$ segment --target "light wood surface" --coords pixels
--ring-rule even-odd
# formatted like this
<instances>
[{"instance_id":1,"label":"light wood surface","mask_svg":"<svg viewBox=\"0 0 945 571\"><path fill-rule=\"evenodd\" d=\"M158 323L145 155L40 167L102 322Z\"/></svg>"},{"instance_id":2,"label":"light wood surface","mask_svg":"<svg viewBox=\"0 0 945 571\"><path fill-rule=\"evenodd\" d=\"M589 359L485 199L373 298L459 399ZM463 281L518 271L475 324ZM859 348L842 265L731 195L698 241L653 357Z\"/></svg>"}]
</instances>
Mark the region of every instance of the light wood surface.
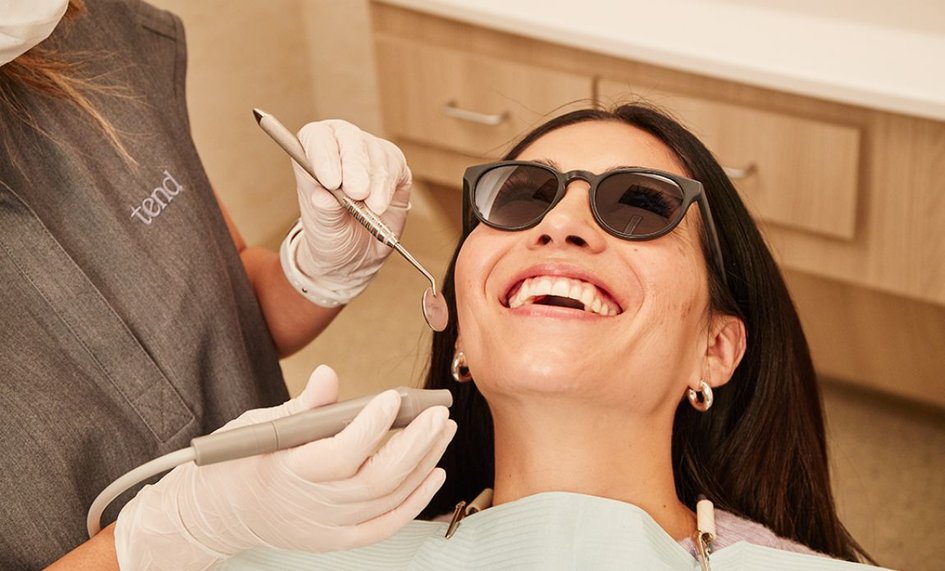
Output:
<instances>
[{"instance_id":1,"label":"light wood surface","mask_svg":"<svg viewBox=\"0 0 945 571\"><path fill-rule=\"evenodd\" d=\"M785 114L646 88L629 81L600 79L597 90L599 99L610 101L644 101L668 110L702 140L724 167L745 170L744 176L732 176L732 180L757 220L778 224L790 228L842 239L854 238L860 136L858 128Z\"/></svg>"},{"instance_id":2,"label":"light wood surface","mask_svg":"<svg viewBox=\"0 0 945 571\"><path fill-rule=\"evenodd\" d=\"M795 271L786 271L785 277L804 327L818 373L825 377L837 379L945 408L945 308Z\"/></svg>"},{"instance_id":3,"label":"light wood surface","mask_svg":"<svg viewBox=\"0 0 945 571\"><path fill-rule=\"evenodd\" d=\"M864 285L883 291L937 304L945 304L945 124L913 118L876 113L871 115L865 143L858 211L858 228L862 228L855 241L847 242L831 241L772 227L767 230L768 239L786 266L837 279L855 285Z\"/></svg>"},{"instance_id":4,"label":"light wood surface","mask_svg":"<svg viewBox=\"0 0 945 571\"><path fill-rule=\"evenodd\" d=\"M552 114L560 113L575 101L581 107L592 103L592 77L533 67L449 49L429 47L419 43L385 37L376 40L380 84L385 95L381 101L388 134L401 139L430 143L463 153L493 158L498 157L508 144ZM449 112L475 114L472 118L450 116Z\"/></svg>"},{"instance_id":5,"label":"light wood surface","mask_svg":"<svg viewBox=\"0 0 945 571\"><path fill-rule=\"evenodd\" d=\"M402 140L397 142L404 153L411 168L415 173L419 173L425 181L442 186L437 190L441 194L445 194L447 199L451 197L456 201L461 194L463 173L468 166L483 162L483 157L466 155L442 149L436 146Z\"/></svg>"}]
</instances>

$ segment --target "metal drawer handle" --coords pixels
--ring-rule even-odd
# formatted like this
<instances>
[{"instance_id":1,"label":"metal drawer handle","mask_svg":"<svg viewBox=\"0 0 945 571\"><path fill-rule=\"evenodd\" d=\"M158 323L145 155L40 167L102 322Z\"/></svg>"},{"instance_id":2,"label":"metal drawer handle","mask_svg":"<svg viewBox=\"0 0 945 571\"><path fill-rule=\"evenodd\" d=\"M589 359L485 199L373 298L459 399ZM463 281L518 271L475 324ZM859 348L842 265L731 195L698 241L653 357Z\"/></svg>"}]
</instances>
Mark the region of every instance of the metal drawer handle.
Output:
<instances>
[{"instance_id":1,"label":"metal drawer handle","mask_svg":"<svg viewBox=\"0 0 945 571\"><path fill-rule=\"evenodd\" d=\"M449 101L442 107L441 111L445 116L484 125L495 126L500 124L509 118L509 112L504 112L497 114L487 114L469 110L458 107L455 101Z\"/></svg>"},{"instance_id":2,"label":"metal drawer handle","mask_svg":"<svg viewBox=\"0 0 945 571\"><path fill-rule=\"evenodd\" d=\"M754 174L757 169L757 164L753 162L742 168L722 166L722 167L727 176L731 179L735 180L747 178Z\"/></svg>"}]
</instances>

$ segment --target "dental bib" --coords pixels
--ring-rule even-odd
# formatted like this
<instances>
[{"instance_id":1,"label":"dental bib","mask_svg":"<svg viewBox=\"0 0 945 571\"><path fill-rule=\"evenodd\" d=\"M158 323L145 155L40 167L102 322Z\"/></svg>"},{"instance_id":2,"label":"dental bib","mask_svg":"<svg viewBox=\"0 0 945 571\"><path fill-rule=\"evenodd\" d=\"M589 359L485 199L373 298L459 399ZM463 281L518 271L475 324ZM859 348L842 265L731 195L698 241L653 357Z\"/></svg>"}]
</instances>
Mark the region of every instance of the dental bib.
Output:
<instances>
[{"instance_id":1,"label":"dental bib","mask_svg":"<svg viewBox=\"0 0 945 571\"><path fill-rule=\"evenodd\" d=\"M644 569L651 570L699 570L701 565L642 509L620 501L566 492L545 492L478 512L463 518L451 539L445 538L447 522L413 521L389 539L372 545L345 551L316 554L300 552L256 549L244 552L222 563L217 569L244 571L266 569L293 570L437 570L456 569L489 571L503 569L552 571L581 569L610 570ZM711 569L716 570L778 569L803 571L868 568L863 565L777 550L740 542L711 554Z\"/></svg>"}]
</instances>

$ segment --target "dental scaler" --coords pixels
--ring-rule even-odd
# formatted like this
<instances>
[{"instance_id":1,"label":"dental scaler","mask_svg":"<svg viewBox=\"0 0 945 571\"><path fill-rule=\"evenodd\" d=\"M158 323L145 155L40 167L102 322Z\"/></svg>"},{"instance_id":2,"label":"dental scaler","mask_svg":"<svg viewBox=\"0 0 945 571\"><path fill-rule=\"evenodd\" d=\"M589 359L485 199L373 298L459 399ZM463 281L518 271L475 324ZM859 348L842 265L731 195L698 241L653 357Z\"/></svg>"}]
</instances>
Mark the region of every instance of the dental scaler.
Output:
<instances>
[{"instance_id":1,"label":"dental scaler","mask_svg":"<svg viewBox=\"0 0 945 571\"><path fill-rule=\"evenodd\" d=\"M340 188L330 189L320 183L339 203L345 210L379 241L395 250L412 265L430 282L430 286L423 292L421 302L422 313L426 322L434 331L442 332L449 323L449 310L442 292L438 293L435 278L400 242L396 234L373 212L361 201L351 200ZM302 144L286 127L273 116L259 109L254 109L253 114L259 126L301 167L318 183L318 178L306 156Z\"/></svg>"},{"instance_id":2,"label":"dental scaler","mask_svg":"<svg viewBox=\"0 0 945 571\"><path fill-rule=\"evenodd\" d=\"M137 483L191 461L200 466L263 454L294 447L320 439L333 436L345 428L375 395L364 397L324 406L271 421L254 424L191 439L191 446L170 453L150 461L126 473L103 490L92 503L87 516L87 527L90 538L101 530L101 516L107 506L119 495ZM397 391L401 398L400 408L391 428L404 428L425 409L439 405L448 407L452 405L452 395L447 389L433 390L398 387Z\"/></svg>"}]
</instances>

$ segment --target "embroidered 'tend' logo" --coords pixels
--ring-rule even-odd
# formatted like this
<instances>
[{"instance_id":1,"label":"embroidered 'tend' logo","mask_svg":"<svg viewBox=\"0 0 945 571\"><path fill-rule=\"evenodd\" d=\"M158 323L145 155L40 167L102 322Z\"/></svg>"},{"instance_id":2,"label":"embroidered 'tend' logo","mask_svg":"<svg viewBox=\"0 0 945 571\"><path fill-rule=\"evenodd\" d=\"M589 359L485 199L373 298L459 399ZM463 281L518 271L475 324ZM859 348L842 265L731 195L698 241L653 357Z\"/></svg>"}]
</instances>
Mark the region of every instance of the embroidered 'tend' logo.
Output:
<instances>
[{"instance_id":1,"label":"embroidered 'tend' logo","mask_svg":"<svg viewBox=\"0 0 945 571\"><path fill-rule=\"evenodd\" d=\"M148 225L164 211L178 194L186 188L178 182L168 170L163 171L164 177L160 186L154 189L151 194L144 198L140 206L132 208L131 218L136 217L143 222Z\"/></svg>"}]
</instances>

